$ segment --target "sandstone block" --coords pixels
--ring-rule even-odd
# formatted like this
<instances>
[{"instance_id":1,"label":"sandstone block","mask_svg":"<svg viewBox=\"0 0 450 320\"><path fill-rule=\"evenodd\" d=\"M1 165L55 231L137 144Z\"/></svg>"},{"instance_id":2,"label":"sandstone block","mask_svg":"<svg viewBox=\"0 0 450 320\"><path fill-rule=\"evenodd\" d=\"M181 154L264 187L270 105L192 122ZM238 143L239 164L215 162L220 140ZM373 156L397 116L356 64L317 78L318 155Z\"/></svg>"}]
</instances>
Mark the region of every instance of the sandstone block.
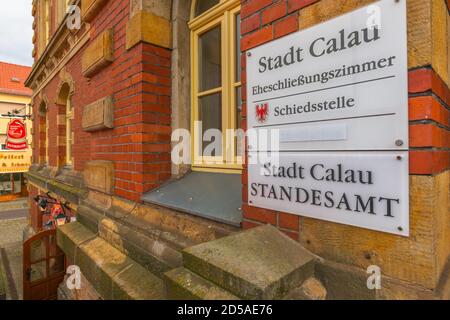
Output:
<instances>
[{"instance_id":1,"label":"sandstone block","mask_svg":"<svg viewBox=\"0 0 450 320\"><path fill-rule=\"evenodd\" d=\"M83 110L82 126L84 131L92 132L105 129L110 129L114 127L114 111L113 100L111 96L106 97L98 100L84 107Z\"/></svg>"},{"instance_id":2,"label":"sandstone block","mask_svg":"<svg viewBox=\"0 0 450 320\"><path fill-rule=\"evenodd\" d=\"M84 175L84 179L86 186L90 189L108 194L112 194L114 186L114 166L113 162L109 161L88 161L85 165Z\"/></svg>"},{"instance_id":3,"label":"sandstone block","mask_svg":"<svg viewBox=\"0 0 450 320\"><path fill-rule=\"evenodd\" d=\"M85 77L91 77L108 65L113 61L113 29L107 29L95 39L91 43L88 47L83 54L82 61L82 72Z\"/></svg>"},{"instance_id":4,"label":"sandstone block","mask_svg":"<svg viewBox=\"0 0 450 320\"><path fill-rule=\"evenodd\" d=\"M126 46L127 50L131 48L141 41L166 48L171 48L171 25L170 21L162 17L156 15L150 12L140 11L134 15L127 24L126 39Z\"/></svg>"}]
</instances>

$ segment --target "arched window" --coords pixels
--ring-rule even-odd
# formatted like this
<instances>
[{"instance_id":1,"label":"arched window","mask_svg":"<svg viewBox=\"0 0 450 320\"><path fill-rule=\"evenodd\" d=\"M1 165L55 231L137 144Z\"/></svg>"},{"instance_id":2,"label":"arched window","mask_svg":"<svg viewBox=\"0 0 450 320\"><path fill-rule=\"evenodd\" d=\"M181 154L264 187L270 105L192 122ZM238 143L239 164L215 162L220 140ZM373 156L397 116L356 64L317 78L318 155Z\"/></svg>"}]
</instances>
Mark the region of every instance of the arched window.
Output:
<instances>
[{"instance_id":1,"label":"arched window","mask_svg":"<svg viewBox=\"0 0 450 320\"><path fill-rule=\"evenodd\" d=\"M50 38L51 20L51 0L39 0L38 5L39 10L38 19L38 50L40 56L44 52Z\"/></svg>"},{"instance_id":2,"label":"arched window","mask_svg":"<svg viewBox=\"0 0 450 320\"><path fill-rule=\"evenodd\" d=\"M51 4L50 0L44 0L44 14L43 18L44 22L44 41L45 45L47 45L49 41L50 37L51 19Z\"/></svg>"},{"instance_id":3,"label":"arched window","mask_svg":"<svg viewBox=\"0 0 450 320\"><path fill-rule=\"evenodd\" d=\"M73 135L72 124L74 117L74 115L72 105L71 98L69 95L66 102L66 115L65 119L66 119L65 125L66 129L66 165L72 166L73 164L73 155L72 151L73 139Z\"/></svg>"},{"instance_id":4,"label":"arched window","mask_svg":"<svg viewBox=\"0 0 450 320\"><path fill-rule=\"evenodd\" d=\"M237 147L236 130L241 128L241 88L240 37L240 0L194 0L192 4L190 26L191 32L191 86L192 94L191 131L193 135L193 146L192 150L193 170L232 172L241 172L241 160L238 156Z\"/></svg>"},{"instance_id":5,"label":"arched window","mask_svg":"<svg viewBox=\"0 0 450 320\"><path fill-rule=\"evenodd\" d=\"M39 108L39 116L40 114L39 123L39 158L41 164L49 165L49 117L47 104L43 101Z\"/></svg>"},{"instance_id":6,"label":"arched window","mask_svg":"<svg viewBox=\"0 0 450 320\"><path fill-rule=\"evenodd\" d=\"M72 96L73 92L69 84L66 82L61 85L57 99L58 111L58 166L69 166L69 167L73 165L73 152L72 152L74 140L73 137L73 127L72 123L74 118L74 111L72 101ZM60 135L63 131L65 135Z\"/></svg>"},{"instance_id":7,"label":"arched window","mask_svg":"<svg viewBox=\"0 0 450 320\"><path fill-rule=\"evenodd\" d=\"M58 16L58 23L62 22L62 21L66 14L67 10L68 6L69 7L71 0L58 0L57 4Z\"/></svg>"}]
</instances>

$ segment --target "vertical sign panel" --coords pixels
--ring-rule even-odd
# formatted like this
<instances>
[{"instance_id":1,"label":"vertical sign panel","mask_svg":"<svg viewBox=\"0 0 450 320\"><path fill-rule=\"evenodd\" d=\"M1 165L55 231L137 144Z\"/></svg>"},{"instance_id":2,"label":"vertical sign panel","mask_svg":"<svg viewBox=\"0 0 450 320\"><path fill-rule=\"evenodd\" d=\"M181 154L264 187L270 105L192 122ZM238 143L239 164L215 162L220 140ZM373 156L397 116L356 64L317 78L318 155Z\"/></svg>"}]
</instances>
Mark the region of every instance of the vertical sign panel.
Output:
<instances>
[{"instance_id":1,"label":"vertical sign panel","mask_svg":"<svg viewBox=\"0 0 450 320\"><path fill-rule=\"evenodd\" d=\"M249 205L406 236L409 235L408 110L406 1L382 0L344 15L261 46L247 52L247 94L249 141Z\"/></svg>"}]
</instances>

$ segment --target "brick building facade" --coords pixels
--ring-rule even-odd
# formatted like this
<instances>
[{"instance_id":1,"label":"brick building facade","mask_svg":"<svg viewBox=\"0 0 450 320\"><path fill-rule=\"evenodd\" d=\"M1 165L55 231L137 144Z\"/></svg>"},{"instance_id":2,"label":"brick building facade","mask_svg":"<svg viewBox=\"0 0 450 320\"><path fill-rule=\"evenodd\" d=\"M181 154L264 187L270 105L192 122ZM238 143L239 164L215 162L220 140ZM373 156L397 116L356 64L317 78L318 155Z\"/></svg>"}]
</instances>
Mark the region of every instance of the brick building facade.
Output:
<instances>
[{"instance_id":1,"label":"brick building facade","mask_svg":"<svg viewBox=\"0 0 450 320\"><path fill-rule=\"evenodd\" d=\"M85 277L81 297L106 299L184 297L217 298L281 298L306 284L298 276L291 287L279 284L294 271L319 279L330 298L448 298L450 293L448 270L450 266L449 161L450 52L449 48L450 4L444 0L406 0L408 9L408 33L411 236L407 238L255 207L248 206L248 174L246 164L223 161L212 165L192 154L193 164L174 163L172 149L180 140L171 136L175 129L191 129L195 119L226 129L246 129L246 51L299 30L304 29L374 2L370 0L224 0L220 1L154 0L77 0L73 1L33 0L35 66L26 84L33 89L34 138L33 165L28 176L30 198L48 192L64 201L77 213L77 222L58 229L58 243L71 263L79 265ZM286 257L294 256L292 269L280 271L277 293L252 291L252 280L240 287L227 286L219 276L231 272L198 267L207 259L189 248L231 235L266 224L275 226L252 229L250 242L266 238L286 248ZM377 264L383 271L386 287L377 293L366 289L366 268ZM35 204L30 210L31 233L42 231L42 218ZM310 256L310 252L321 257L310 275L309 265L295 260L300 256ZM185 278L194 279L197 288L187 288L182 284ZM71 293L61 288L61 294L70 299ZM254 267L249 261L245 268L250 274ZM206 295L201 288L207 288L215 295ZM204 109L208 103L220 111ZM272 272L279 266L267 266Z\"/></svg>"}]
</instances>

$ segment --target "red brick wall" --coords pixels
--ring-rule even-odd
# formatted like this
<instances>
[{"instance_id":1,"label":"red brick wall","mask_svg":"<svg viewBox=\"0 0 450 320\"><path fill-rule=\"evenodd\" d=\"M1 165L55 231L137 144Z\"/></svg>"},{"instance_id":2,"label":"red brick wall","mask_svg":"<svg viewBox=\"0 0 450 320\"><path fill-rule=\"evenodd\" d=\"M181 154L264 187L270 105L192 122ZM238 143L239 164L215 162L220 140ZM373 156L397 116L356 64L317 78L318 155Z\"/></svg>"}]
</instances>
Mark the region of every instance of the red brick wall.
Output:
<instances>
[{"instance_id":1,"label":"red brick wall","mask_svg":"<svg viewBox=\"0 0 450 320\"><path fill-rule=\"evenodd\" d=\"M409 97L410 143L410 174L425 175L433 175L450 169L450 141L449 122L450 90L429 65L422 68L409 71ZM299 30L299 10L321 0L242 0L241 46L242 52ZM242 176L243 185L243 209L244 217L243 228L246 229L263 224L272 224L293 238L297 240L299 233L299 221L300 217L285 213L262 209L248 206L248 172L246 167ZM243 72L242 78L243 86L243 127L246 128L246 79L245 54L242 54Z\"/></svg>"},{"instance_id":2,"label":"red brick wall","mask_svg":"<svg viewBox=\"0 0 450 320\"><path fill-rule=\"evenodd\" d=\"M130 200L139 201L142 194L161 184L171 177L170 149L171 121L171 50L141 43L127 51L125 47L126 31L126 24L129 19L129 0L109 0L91 23L91 42L106 29L113 28L114 34L114 62L90 79L84 77L81 72L81 59L84 48L77 53L64 67L74 80L74 93L72 97L72 105L74 109L73 129L75 138L73 148L75 171L82 171L87 160L106 160L113 161L115 166L115 194ZM89 133L82 131L82 112L84 106L111 94L115 102L114 121L114 129ZM55 102L60 79L57 74L43 90L49 101L49 124L50 166L58 166L58 154L62 154L65 149L57 150L57 118L58 108ZM37 145L46 143L38 135L36 129L34 138ZM34 101L34 112L37 113L40 102L38 98ZM65 126L59 126L60 135L65 136ZM39 117L35 117L34 126L39 127ZM35 156L39 155L35 148Z\"/></svg>"}]
</instances>

